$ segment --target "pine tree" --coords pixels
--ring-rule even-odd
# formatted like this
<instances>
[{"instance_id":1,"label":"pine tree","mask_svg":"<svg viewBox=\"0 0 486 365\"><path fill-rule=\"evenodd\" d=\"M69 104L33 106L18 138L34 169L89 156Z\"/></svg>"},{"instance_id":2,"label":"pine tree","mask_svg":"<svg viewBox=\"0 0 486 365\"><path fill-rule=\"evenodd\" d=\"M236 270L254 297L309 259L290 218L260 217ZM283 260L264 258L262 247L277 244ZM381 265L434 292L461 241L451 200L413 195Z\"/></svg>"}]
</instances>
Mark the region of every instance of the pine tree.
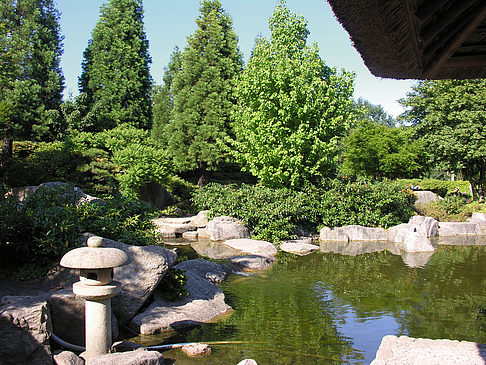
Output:
<instances>
[{"instance_id":1,"label":"pine tree","mask_svg":"<svg viewBox=\"0 0 486 365\"><path fill-rule=\"evenodd\" d=\"M173 108L174 100L171 90L172 85L175 74L181 69L181 51L176 46L170 58L168 66L164 68L163 85L159 87L157 87L156 92L153 98L153 122L151 136L162 143L166 143L164 129L169 122L171 113Z\"/></svg>"},{"instance_id":2,"label":"pine tree","mask_svg":"<svg viewBox=\"0 0 486 365\"><path fill-rule=\"evenodd\" d=\"M127 123L138 128L149 129L151 122L151 101L150 96L152 80L150 76L149 67L151 60L148 50L149 45L143 27L143 13L142 0L111 0L106 4L102 6L100 17L92 33L92 37L84 53L84 59L82 65L82 73L79 79L80 92L86 94L84 99L89 111L87 118L92 120L85 129L97 130L110 129L120 124Z\"/></svg>"},{"instance_id":3,"label":"pine tree","mask_svg":"<svg viewBox=\"0 0 486 365\"><path fill-rule=\"evenodd\" d=\"M60 33L59 18L59 13L52 0L29 0L17 1L10 0L2 2L0 26L0 87L0 96L7 106L9 125L4 135L8 141L14 138L35 139L33 138L50 139L56 138L54 134L60 130L61 126L53 124L52 112L59 114L59 108L62 101L62 93L64 86L64 79L60 66L60 58L62 54L62 37Z\"/></svg>"},{"instance_id":4,"label":"pine tree","mask_svg":"<svg viewBox=\"0 0 486 365\"><path fill-rule=\"evenodd\" d=\"M168 149L172 154L175 164L180 171L199 169L199 185L205 184L209 178L209 171L217 167L224 159L224 152L223 141L229 134L231 110L234 104L234 94L235 80L242 68L242 58L237 46L237 38L232 26L232 21L230 17L224 10L219 0L202 0L200 14L196 21L198 27L194 34L188 38L188 44L182 55L181 70L176 73L172 84L171 91L174 97L174 105L170 121L165 130Z\"/></svg>"}]
</instances>

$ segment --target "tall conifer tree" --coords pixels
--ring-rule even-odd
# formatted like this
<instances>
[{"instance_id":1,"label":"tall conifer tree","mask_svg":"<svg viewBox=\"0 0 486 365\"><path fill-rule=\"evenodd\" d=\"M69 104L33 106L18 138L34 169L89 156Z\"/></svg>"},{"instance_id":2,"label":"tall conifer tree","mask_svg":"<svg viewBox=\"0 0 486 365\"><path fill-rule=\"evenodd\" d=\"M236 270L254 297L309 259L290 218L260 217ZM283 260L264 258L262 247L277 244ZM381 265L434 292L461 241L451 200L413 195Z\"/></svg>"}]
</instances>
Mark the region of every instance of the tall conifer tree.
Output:
<instances>
[{"instance_id":1,"label":"tall conifer tree","mask_svg":"<svg viewBox=\"0 0 486 365\"><path fill-rule=\"evenodd\" d=\"M168 146L173 156L174 162L180 171L197 169L200 171L199 185L203 185L208 180L208 171L214 168L223 161L224 157L223 141L229 133L230 113L234 103L234 93L235 79L242 69L242 58L237 46L237 38L232 26L232 21L230 17L224 10L219 0L202 0L200 14L196 21L198 27L194 34L188 38L188 44L182 55L182 61L181 70L175 75L171 89L174 99L174 105L170 122L165 130Z\"/></svg>"},{"instance_id":2,"label":"tall conifer tree","mask_svg":"<svg viewBox=\"0 0 486 365\"><path fill-rule=\"evenodd\" d=\"M150 93L152 81L150 76L149 67L151 60L148 49L149 45L143 27L143 8L141 0L111 0L106 4L102 6L100 17L92 33L92 37L84 53L84 59L82 65L82 73L79 79L80 92L85 94L84 98L93 122L91 129L96 130L110 129L122 123L127 123L138 128L149 128L151 121L151 104Z\"/></svg>"},{"instance_id":3,"label":"tall conifer tree","mask_svg":"<svg viewBox=\"0 0 486 365\"><path fill-rule=\"evenodd\" d=\"M64 79L60 66L60 58L62 54L62 37L60 33L59 18L59 13L52 0L26 0L20 1L6 0L2 1L0 21L0 97L6 105L8 124L3 126L4 150L8 155L12 138L36 139L34 138L52 139L54 132L49 124L49 111L58 110L62 100L62 93L64 86Z\"/></svg>"}]
</instances>

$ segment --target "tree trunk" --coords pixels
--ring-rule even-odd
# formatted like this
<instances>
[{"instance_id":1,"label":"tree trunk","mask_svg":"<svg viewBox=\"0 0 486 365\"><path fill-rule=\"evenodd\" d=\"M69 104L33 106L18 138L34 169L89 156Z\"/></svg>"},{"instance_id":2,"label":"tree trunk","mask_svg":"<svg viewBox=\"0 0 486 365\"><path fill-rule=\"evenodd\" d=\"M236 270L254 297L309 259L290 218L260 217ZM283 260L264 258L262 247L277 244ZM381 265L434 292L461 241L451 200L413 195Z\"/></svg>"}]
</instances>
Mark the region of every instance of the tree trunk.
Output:
<instances>
[{"instance_id":1,"label":"tree trunk","mask_svg":"<svg viewBox=\"0 0 486 365\"><path fill-rule=\"evenodd\" d=\"M6 137L3 139L1 157L0 161L0 165L1 167L5 166L8 160L12 157L13 149L13 142L11 138Z\"/></svg>"},{"instance_id":2,"label":"tree trunk","mask_svg":"<svg viewBox=\"0 0 486 365\"><path fill-rule=\"evenodd\" d=\"M203 162L199 162L199 175L198 184L197 182L198 187L202 187L206 185L210 182L210 173L207 169L207 163Z\"/></svg>"}]
</instances>

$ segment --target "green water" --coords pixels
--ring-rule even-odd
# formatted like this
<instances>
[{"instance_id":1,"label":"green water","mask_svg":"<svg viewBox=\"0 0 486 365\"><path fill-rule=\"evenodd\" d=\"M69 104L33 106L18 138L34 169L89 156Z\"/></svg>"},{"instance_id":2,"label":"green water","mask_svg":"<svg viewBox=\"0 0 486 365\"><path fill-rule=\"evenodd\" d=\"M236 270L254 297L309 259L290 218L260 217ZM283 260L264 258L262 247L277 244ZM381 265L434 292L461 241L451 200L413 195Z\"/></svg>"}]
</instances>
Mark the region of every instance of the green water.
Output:
<instances>
[{"instance_id":1,"label":"green water","mask_svg":"<svg viewBox=\"0 0 486 365\"><path fill-rule=\"evenodd\" d=\"M445 338L486 343L486 290L486 246L440 246L423 268L412 268L405 265L401 257L385 251L352 256L321 252L302 257L279 255L279 262L266 272L247 276L233 275L221 285L227 301L234 309L234 314L219 322L184 331L139 339L148 344L183 342L231 342L222 344L212 344L212 356L190 360L178 350L165 351L164 357L179 364L236 364L244 358L253 358L260 364L369 364L374 358L382 337L389 334L436 339Z\"/></svg>"}]
</instances>

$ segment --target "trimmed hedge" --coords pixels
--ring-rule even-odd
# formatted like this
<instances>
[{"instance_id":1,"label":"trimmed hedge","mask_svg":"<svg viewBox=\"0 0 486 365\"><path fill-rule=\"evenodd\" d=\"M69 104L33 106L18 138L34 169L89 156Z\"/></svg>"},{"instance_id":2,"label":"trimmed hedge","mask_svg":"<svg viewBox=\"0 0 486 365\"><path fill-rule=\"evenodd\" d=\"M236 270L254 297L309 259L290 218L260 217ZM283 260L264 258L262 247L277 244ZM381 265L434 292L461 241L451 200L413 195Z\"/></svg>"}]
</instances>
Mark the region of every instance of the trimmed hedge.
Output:
<instances>
[{"instance_id":1,"label":"trimmed hedge","mask_svg":"<svg viewBox=\"0 0 486 365\"><path fill-rule=\"evenodd\" d=\"M470 182L468 181L447 181L431 179L400 179L399 182L402 186L408 188L412 185L416 186L420 186L421 190L430 190L444 198L448 193L452 193L457 186L460 192L470 195L470 188L469 190Z\"/></svg>"}]
</instances>

